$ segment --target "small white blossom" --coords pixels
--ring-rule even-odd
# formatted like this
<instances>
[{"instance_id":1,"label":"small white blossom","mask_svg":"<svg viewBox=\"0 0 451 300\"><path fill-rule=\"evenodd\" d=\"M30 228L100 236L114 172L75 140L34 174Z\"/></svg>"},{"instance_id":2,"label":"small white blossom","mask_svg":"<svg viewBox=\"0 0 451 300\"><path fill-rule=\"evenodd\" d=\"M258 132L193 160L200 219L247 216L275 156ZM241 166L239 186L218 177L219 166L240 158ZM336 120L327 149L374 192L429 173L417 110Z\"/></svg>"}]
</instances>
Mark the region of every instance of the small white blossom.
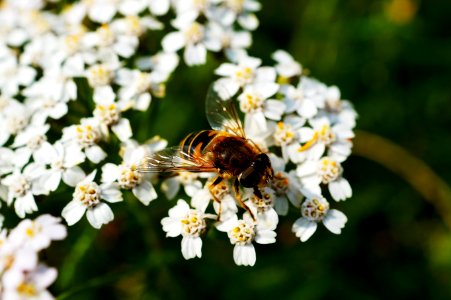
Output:
<instances>
[{"instance_id":1,"label":"small white blossom","mask_svg":"<svg viewBox=\"0 0 451 300\"><path fill-rule=\"evenodd\" d=\"M343 169L339 161L327 156L322 158L318 161L306 161L298 166L296 172L306 189L313 193L320 193L321 189L319 184L326 184L333 199L337 201L344 200L352 196L352 190L348 181L342 177Z\"/></svg>"},{"instance_id":2,"label":"small white blossom","mask_svg":"<svg viewBox=\"0 0 451 300\"><path fill-rule=\"evenodd\" d=\"M120 188L130 190L144 205L148 205L151 201L157 198L157 194L153 186L145 176L146 175L137 171L140 162L144 159L144 157L150 154L144 146L139 146L132 144L130 144L125 147L123 158L123 162L119 165L117 165L110 163L105 164L102 168L102 182L108 183L117 182ZM165 146L165 143L161 144L154 140L152 147L153 146L152 152L160 150Z\"/></svg>"},{"instance_id":3,"label":"small white blossom","mask_svg":"<svg viewBox=\"0 0 451 300\"><path fill-rule=\"evenodd\" d=\"M94 163L98 163L106 157L106 153L102 149L102 148L96 144L103 138L99 125L98 121L92 118L82 119L81 124L77 125L72 125L63 129L63 133L62 142L67 144L67 146L76 147L74 151L83 150L86 157Z\"/></svg>"},{"instance_id":4,"label":"small white blossom","mask_svg":"<svg viewBox=\"0 0 451 300\"><path fill-rule=\"evenodd\" d=\"M245 213L240 221L237 217L231 218L221 226L218 230L226 231L229 237L230 241L234 246L233 254L234 260L237 265L252 266L256 263L256 254L255 249L252 243L254 241L260 244L265 244L274 243L275 241L276 234L273 229L269 229L265 227L261 228L258 223L256 223L248 213Z\"/></svg>"},{"instance_id":5,"label":"small white blossom","mask_svg":"<svg viewBox=\"0 0 451 300\"><path fill-rule=\"evenodd\" d=\"M313 234L316 230L318 222L322 222L328 230L335 234L340 234L342 229L347 221L346 216L340 211L333 209L329 209L329 203L321 196L311 196L305 200L301 208L302 217L296 220L293 225L292 230L296 235L303 242L307 241Z\"/></svg>"},{"instance_id":6,"label":"small white blossom","mask_svg":"<svg viewBox=\"0 0 451 300\"><path fill-rule=\"evenodd\" d=\"M202 256L202 241L200 237L205 231L207 227L205 218L214 218L215 216L205 214L198 210L190 209L189 205L183 200L178 200L177 205L169 210L169 217L163 218L161 222L163 229L169 237L174 237L182 235L181 250L185 259L189 259Z\"/></svg>"},{"instance_id":7,"label":"small white blossom","mask_svg":"<svg viewBox=\"0 0 451 300\"><path fill-rule=\"evenodd\" d=\"M76 185L72 200L65 206L62 212L62 216L70 226L78 222L86 212L86 215L89 222L94 228L99 229L104 224L111 222L115 218L111 209L106 203L99 201L102 199L108 202L113 203L118 202L123 200L119 187L117 183L106 183L99 185L93 180L97 171L94 171Z\"/></svg>"},{"instance_id":8,"label":"small white blossom","mask_svg":"<svg viewBox=\"0 0 451 300\"><path fill-rule=\"evenodd\" d=\"M242 94L238 96L241 111L245 113L245 125L246 131L267 131L267 122L266 118L273 120L280 120L285 108L285 104L280 101L272 99L268 99L276 93L278 89L278 85L274 83L265 83L267 84L260 83L260 84L247 85Z\"/></svg>"},{"instance_id":9,"label":"small white blossom","mask_svg":"<svg viewBox=\"0 0 451 300\"><path fill-rule=\"evenodd\" d=\"M31 163L26 166L22 172L17 169L11 174L2 179L1 183L8 187L8 193L6 201L9 206L14 202L14 205L16 213L19 217L24 218L26 213L28 214L38 210L34 196L37 195L48 194L48 192L42 184L42 177L45 173L43 166L35 163Z\"/></svg>"}]
</instances>

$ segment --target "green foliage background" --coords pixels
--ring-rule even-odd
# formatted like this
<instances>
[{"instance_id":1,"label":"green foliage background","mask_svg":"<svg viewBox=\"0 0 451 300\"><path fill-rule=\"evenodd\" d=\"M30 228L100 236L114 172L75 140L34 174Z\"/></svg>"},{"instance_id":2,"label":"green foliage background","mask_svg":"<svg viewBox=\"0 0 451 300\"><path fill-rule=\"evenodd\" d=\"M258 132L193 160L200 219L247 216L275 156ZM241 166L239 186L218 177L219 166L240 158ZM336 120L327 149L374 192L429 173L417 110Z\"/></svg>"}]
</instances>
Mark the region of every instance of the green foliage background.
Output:
<instances>
[{"instance_id":1,"label":"green foliage background","mask_svg":"<svg viewBox=\"0 0 451 300\"><path fill-rule=\"evenodd\" d=\"M377 163L367 155L359 155L358 151L344 165L344 175L351 183L354 193L352 198L334 206L345 212L349 220L342 234L337 237L321 227L308 242L302 243L289 231L298 214L295 210L281 220L278 231L278 242L273 245L257 245L257 262L254 268L235 266L232 255L233 248L225 235L211 230L204 239L203 258L184 261L180 251L180 238L165 238L159 222L174 204L161 197L145 208L129 194L125 202L113 205L116 221L96 231L84 220L69 228L68 240L55 243L44 255L49 265L57 267L60 273L58 280L52 287L52 293L62 299L183 299L187 298L232 299L242 298L295 299L451 299L451 232L443 218L451 212L441 210L440 201L451 201L432 198L428 203L417 189L435 189L434 186L410 186L404 178L389 171L389 166ZM451 37L449 33L449 17L451 2L444 0L403 0L365 1L357 0L285 1L267 0L258 14L261 24L254 34L254 43L250 53L263 58L266 64L272 64L269 54L278 49L286 49L315 77L328 84L336 84L341 90L343 98L352 100L359 115L358 128L390 139L427 164L447 183L451 178L450 138L451 120ZM189 132L209 128L204 113L204 99L208 85L214 80L213 71L221 61L211 55L206 66L188 68L182 64L168 84L166 98L153 100L150 111L145 115L132 115L136 136L141 142L157 133L174 145ZM58 215L71 197L70 190L64 191L39 204L42 210ZM384 150L385 145L381 144L369 149L376 153ZM397 163L403 166L405 157L396 157ZM417 165L408 166L415 174Z\"/></svg>"}]
</instances>

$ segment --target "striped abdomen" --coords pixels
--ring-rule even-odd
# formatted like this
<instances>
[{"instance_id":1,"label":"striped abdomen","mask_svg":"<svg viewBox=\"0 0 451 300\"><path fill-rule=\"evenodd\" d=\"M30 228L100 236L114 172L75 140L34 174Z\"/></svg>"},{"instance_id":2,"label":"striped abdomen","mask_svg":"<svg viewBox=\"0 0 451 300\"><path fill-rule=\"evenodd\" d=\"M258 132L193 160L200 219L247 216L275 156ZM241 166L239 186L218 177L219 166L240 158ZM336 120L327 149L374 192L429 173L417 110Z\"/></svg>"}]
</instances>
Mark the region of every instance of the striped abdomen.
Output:
<instances>
[{"instance_id":1,"label":"striped abdomen","mask_svg":"<svg viewBox=\"0 0 451 300\"><path fill-rule=\"evenodd\" d=\"M198 157L203 155L203 152L207 145L214 139L218 132L214 130L203 130L203 131L191 133L185 139L181 141L180 145L184 153L190 157Z\"/></svg>"}]
</instances>

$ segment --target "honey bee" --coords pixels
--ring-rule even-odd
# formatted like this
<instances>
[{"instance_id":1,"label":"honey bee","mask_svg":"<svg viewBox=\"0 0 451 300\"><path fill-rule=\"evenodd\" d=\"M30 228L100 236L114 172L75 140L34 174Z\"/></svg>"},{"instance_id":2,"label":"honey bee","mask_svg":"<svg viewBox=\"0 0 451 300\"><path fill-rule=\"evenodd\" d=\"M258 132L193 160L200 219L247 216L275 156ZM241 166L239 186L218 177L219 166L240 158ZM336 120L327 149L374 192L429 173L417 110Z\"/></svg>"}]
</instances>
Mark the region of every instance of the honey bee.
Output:
<instances>
[{"instance_id":1,"label":"honey bee","mask_svg":"<svg viewBox=\"0 0 451 300\"><path fill-rule=\"evenodd\" d=\"M209 185L210 190L225 180L233 181L233 188L236 198L240 204L244 208L254 217L252 213L242 200L240 194L240 186L247 188L252 188L254 193L259 198L263 198L260 189L268 185L273 176L273 170L268 156L251 140L246 137L234 103L224 86L213 84L210 88L206 100L206 113L207 119L212 129L191 133L182 140L178 146L167 148L145 158L138 170L142 172L157 173L171 173L185 171L198 173L203 172L214 172L216 176ZM221 201L213 195L214 201Z\"/></svg>"}]
</instances>

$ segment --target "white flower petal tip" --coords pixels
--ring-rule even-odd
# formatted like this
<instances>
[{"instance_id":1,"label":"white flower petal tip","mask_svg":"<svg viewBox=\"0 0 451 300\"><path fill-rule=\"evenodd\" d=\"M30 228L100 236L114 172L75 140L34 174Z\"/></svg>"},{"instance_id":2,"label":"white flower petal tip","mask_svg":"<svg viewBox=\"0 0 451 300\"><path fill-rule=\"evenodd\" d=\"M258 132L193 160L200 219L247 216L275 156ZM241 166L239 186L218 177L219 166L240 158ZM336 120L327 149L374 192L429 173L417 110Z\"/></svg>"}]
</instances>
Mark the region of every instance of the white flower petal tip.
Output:
<instances>
[{"instance_id":1,"label":"white flower petal tip","mask_svg":"<svg viewBox=\"0 0 451 300\"><path fill-rule=\"evenodd\" d=\"M335 234L340 234L342 229L343 229L347 221L347 218L345 214L337 210L333 209L330 209L323 221L323 223L327 229L331 232Z\"/></svg>"}]
</instances>

